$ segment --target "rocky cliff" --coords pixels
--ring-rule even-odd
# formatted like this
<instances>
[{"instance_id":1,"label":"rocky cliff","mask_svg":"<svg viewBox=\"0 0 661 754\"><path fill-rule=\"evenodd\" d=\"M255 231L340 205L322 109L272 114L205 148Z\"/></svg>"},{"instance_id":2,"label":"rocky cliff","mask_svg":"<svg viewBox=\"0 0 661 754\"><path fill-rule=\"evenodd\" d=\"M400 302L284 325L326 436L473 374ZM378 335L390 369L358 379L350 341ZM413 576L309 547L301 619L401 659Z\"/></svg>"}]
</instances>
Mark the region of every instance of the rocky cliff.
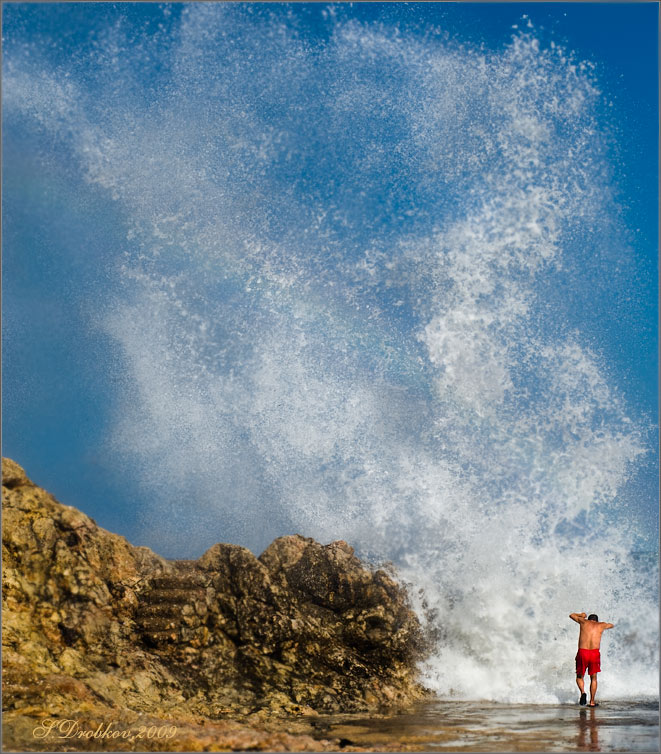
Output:
<instances>
[{"instance_id":1,"label":"rocky cliff","mask_svg":"<svg viewBox=\"0 0 661 754\"><path fill-rule=\"evenodd\" d=\"M424 646L418 621L408 606L404 590L383 570L372 571L360 563L347 543L339 541L325 546L301 536L285 536L273 542L259 558L240 545L216 544L197 560L169 561L97 526L90 517L61 503L31 482L17 463L3 459L3 703L9 717L5 734L20 751L34 719L48 717L137 722L138 716L204 722L236 720L244 716L368 710L409 703L424 694L415 680L415 664ZM128 751L156 748L156 742L141 741L142 749L127 745ZM271 742L265 748L296 748L295 744ZM169 750L182 750L170 739ZM314 742L317 750L333 746Z\"/></svg>"}]
</instances>

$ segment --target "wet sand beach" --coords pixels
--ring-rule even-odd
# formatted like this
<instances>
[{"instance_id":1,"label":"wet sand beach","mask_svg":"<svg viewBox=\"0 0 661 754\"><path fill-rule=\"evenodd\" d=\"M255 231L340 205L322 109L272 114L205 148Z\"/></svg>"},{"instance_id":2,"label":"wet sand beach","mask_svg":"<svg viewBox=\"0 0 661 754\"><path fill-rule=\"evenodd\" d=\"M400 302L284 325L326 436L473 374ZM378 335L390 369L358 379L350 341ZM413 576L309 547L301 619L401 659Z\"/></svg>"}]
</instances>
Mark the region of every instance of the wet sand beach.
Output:
<instances>
[{"instance_id":1,"label":"wet sand beach","mask_svg":"<svg viewBox=\"0 0 661 754\"><path fill-rule=\"evenodd\" d=\"M398 714L368 715L361 714L309 715L288 717L249 716L241 720L178 719L169 721L145 716L124 725L120 719L111 717L102 721L102 727L136 729L141 725L174 725L177 735L169 740L145 738L141 740L58 738L57 731L48 737L37 733L45 723L36 717L9 714L3 721L3 750L11 751L336 751L411 752L415 751L490 752L659 752L659 702L604 702L597 710L567 704L545 705L499 704L478 701L458 702L435 700L418 705Z\"/></svg>"}]
</instances>

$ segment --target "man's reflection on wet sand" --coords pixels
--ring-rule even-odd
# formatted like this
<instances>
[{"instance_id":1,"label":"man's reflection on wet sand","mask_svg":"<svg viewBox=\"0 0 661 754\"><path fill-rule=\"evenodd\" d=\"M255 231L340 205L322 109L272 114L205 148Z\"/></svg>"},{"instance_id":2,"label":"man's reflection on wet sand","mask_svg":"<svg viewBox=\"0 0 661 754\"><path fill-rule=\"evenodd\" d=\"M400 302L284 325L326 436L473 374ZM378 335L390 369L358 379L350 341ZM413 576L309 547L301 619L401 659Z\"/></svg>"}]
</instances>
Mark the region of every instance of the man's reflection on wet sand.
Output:
<instances>
[{"instance_id":1,"label":"man's reflection on wet sand","mask_svg":"<svg viewBox=\"0 0 661 754\"><path fill-rule=\"evenodd\" d=\"M595 708L586 708L579 709L577 746L580 750L595 751L600 751L598 729L600 723Z\"/></svg>"}]
</instances>

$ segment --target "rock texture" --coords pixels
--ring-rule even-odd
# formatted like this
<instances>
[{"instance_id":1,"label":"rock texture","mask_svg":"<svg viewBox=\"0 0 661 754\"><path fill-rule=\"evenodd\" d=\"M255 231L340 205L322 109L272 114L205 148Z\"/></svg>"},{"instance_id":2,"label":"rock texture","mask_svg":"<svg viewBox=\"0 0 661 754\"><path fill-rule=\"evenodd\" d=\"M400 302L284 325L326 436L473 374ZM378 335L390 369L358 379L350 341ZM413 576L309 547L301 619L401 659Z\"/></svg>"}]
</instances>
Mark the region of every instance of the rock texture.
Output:
<instances>
[{"instance_id":1,"label":"rock texture","mask_svg":"<svg viewBox=\"0 0 661 754\"><path fill-rule=\"evenodd\" d=\"M274 541L258 559L243 546L215 544L198 561L169 561L102 529L88 516L59 502L31 482L18 464L3 458L3 701L9 726L4 739L19 750L35 749L34 741L22 748L20 739L35 718L85 716L89 721L114 720L133 725L146 716L193 725L205 721L262 719L280 714L370 710L409 703L425 694L415 680L415 662L424 650L420 628L401 587L383 570L373 572L361 564L345 541L324 546L301 536L283 537ZM293 741L274 741L252 730L268 750L296 749ZM168 750L194 750L188 742L167 741ZM316 751L333 746L332 742L315 742ZM148 750L159 742L145 741L141 750ZM99 742L100 748L117 748L117 744ZM312 746L301 738L298 749Z\"/></svg>"}]
</instances>

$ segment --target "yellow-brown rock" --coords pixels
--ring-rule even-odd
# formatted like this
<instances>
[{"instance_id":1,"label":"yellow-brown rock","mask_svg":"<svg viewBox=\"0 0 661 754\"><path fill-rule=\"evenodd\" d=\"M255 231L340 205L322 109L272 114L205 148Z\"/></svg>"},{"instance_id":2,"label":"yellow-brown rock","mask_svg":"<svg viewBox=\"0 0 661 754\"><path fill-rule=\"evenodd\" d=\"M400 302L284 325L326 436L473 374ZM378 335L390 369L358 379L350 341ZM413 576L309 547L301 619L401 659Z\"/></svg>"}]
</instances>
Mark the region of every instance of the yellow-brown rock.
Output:
<instances>
[{"instance_id":1,"label":"yellow-brown rock","mask_svg":"<svg viewBox=\"0 0 661 754\"><path fill-rule=\"evenodd\" d=\"M18 750L35 750L20 739L32 719L81 715L106 720L130 719L146 714L165 721L197 716L207 721L241 717L261 710L270 716L301 711L355 711L409 703L424 693L415 680L415 662L423 652L420 628L402 589L383 571L373 572L362 564L344 541L324 546L300 536L281 537L258 558L239 545L215 544L197 561L170 561L105 530L80 511L62 504L29 480L20 465L3 458L3 701L6 715L5 741ZM261 747L268 738L253 730ZM311 747L310 740L300 742L300 749ZM241 729L238 737L252 735Z\"/></svg>"}]
</instances>

